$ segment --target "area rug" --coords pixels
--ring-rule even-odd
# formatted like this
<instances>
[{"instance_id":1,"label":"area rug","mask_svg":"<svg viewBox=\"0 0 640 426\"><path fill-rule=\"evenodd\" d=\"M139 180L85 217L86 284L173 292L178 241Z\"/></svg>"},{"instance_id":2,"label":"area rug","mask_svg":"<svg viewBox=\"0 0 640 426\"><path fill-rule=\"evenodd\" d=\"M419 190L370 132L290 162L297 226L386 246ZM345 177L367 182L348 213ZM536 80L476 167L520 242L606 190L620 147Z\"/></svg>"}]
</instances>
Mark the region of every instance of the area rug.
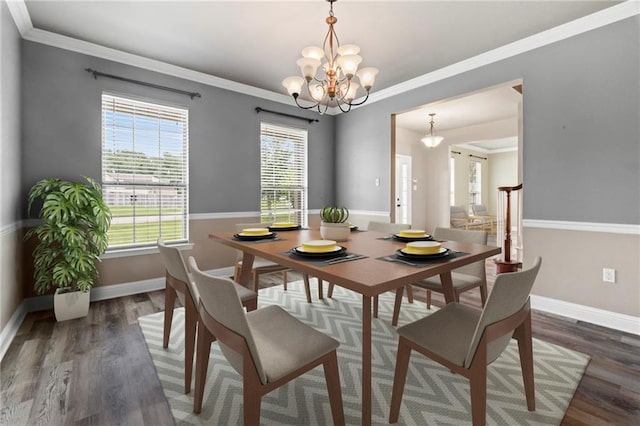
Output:
<instances>
[{"instance_id":1,"label":"area rug","mask_svg":"<svg viewBox=\"0 0 640 426\"><path fill-rule=\"evenodd\" d=\"M516 341L512 340L511 345L488 369L487 388L487 423L499 425L557 425L561 421L589 360L588 356L534 338L536 412L527 412ZM177 425L223 425L242 424L242 381L223 356L216 342L212 346L202 412L198 416L193 413L193 392L184 395L184 313L181 307L175 310L169 349L162 349L163 312L138 318L139 322L164 391ZM306 303L302 282L290 284L286 293L281 286L259 290L259 307L277 304L304 322L340 340L338 355L346 424L361 425L361 295L336 287L332 299L314 300L312 304ZM468 380L413 352L400 413L399 425L447 424L471 424L471 412ZM323 370L319 367L262 398L261 425L328 425L332 423ZM394 296L392 292L380 296L379 317L372 322L373 358L372 422L377 425L388 424L390 402L397 346L397 334L391 323ZM399 324L405 324L435 312L427 310L424 303L409 304L404 300Z\"/></svg>"}]
</instances>

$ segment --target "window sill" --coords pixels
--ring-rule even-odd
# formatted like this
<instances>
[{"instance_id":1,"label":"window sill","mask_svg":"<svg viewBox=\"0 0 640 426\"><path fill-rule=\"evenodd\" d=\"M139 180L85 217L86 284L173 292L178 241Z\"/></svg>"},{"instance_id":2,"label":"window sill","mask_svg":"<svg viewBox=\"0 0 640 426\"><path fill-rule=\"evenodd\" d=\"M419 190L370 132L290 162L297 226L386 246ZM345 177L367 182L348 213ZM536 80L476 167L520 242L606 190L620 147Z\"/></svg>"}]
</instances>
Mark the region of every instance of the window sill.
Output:
<instances>
[{"instance_id":1,"label":"window sill","mask_svg":"<svg viewBox=\"0 0 640 426\"><path fill-rule=\"evenodd\" d=\"M109 259L153 254L158 254L159 252L158 248L155 246L151 247L132 248L126 249L119 249L105 252L101 257L102 260ZM188 250L193 249L194 245L193 243L181 243L179 244L171 245L171 247L175 247L181 250Z\"/></svg>"}]
</instances>

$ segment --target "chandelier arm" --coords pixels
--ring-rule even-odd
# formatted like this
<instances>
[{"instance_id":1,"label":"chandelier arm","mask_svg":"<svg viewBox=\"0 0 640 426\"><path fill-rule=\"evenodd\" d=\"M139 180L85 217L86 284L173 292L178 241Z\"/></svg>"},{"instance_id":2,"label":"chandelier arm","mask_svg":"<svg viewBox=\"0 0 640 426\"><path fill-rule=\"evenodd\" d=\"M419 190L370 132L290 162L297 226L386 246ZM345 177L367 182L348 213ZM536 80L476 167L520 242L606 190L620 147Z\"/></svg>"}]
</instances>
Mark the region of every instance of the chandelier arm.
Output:
<instances>
[{"instance_id":1,"label":"chandelier arm","mask_svg":"<svg viewBox=\"0 0 640 426\"><path fill-rule=\"evenodd\" d=\"M328 109L328 102L324 104L324 110L321 110L322 103L318 103L317 108L319 114L324 115Z\"/></svg>"},{"instance_id":2,"label":"chandelier arm","mask_svg":"<svg viewBox=\"0 0 640 426\"><path fill-rule=\"evenodd\" d=\"M367 91L366 97L361 102L355 103L349 103L350 106L358 106L364 104L368 99L370 91Z\"/></svg>"},{"instance_id":3,"label":"chandelier arm","mask_svg":"<svg viewBox=\"0 0 640 426\"><path fill-rule=\"evenodd\" d=\"M346 102L342 102L342 103L338 100L336 100L336 103L340 110L344 113L348 113L351 109L351 104ZM346 104L348 107L349 108L345 109L341 106Z\"/></svg>"},{"instance_id":4,"label":"chandelier arm","mask_svg":"<svg viewBox=\"0 0 640 426\"><path fill-rule=\"evenodd\" d=\"M310 106L306 106L302 105L298 102L298 96L293 96L295 102L298 107L302 109L310 109L314 108L320 104L319 102L315 104Z\"/></svg>"}]
</instances>

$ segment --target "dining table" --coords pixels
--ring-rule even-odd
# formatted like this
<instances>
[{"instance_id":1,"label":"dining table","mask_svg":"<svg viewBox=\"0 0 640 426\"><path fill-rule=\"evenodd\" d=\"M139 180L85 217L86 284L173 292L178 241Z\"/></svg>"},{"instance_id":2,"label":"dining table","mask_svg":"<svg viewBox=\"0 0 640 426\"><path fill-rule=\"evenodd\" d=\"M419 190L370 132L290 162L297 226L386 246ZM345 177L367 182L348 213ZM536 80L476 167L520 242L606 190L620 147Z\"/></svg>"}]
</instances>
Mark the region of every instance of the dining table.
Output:
<instances>
[{"instance_id":1,"label":"dining table","mask_svg":"<svg viewBox=\"0 0 640 426\"><path fill-rule=\"evenodd\" d=\"M397 250L404 248L407 242L397 240L394 236L385 233L370 231L352 231L348 240L337 243L339 247L344 247L344 261L323 261L315 257L301 257L293 253L294 249L301 247L303 243L322 238L318 229L301 229L287 232L274 232L273 238L256 241L244 241L237 238L235 232L215 232L208 235L210 239L243 252L242 268L238 278L240 284L248 286L251 281L251 274L254 257L260 257L347 289L362 295L362 371L361 375L362 387L362 425L371 425L372 415L372 340L371 334L373 317L372 300L377 296L385 292L400 289L407 285L435 275L440 275L446 304L455 300L451 271L460 267L501 253L500 247L447 241L441 242L442 247L449 250L450 255L424 262L408 260L397 256Z\"/></svg>"}]
</instances>

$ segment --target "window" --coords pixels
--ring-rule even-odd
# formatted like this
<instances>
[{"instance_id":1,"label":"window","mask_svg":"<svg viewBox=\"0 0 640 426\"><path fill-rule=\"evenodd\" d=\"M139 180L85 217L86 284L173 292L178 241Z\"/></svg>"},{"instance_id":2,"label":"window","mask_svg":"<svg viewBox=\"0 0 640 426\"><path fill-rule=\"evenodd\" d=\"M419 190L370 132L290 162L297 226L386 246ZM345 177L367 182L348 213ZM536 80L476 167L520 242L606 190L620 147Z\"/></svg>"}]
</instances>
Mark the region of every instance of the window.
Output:
<instances>
[{"instance_id":1,"label":"window","mask_svg":"<svg viewBox=\"0 0 640 426\"><path fill-rule=\"evenodd\" d=\"M112 211L113 217L109 233L109 247L114 249L155 245L159 235L166 241L183 242L188 240L188 110L102 94L102 180L105 199Z\"/></svg>"},{"instance_id":2,"label":"window","mask_svg":"<svg viewBox=\"0 0 640 426\"><path fill-rule=\"evenodd\" d=\"M261 155L261 222L292 222L307 227L307 131L302 129L281 126L262 122L260 131Z\"/></svg>"},{"instance_id":3,"label":"window","mask_svg":"<svg viewBox=\"0 0 640 426\"><path fill-rule=\"evenodd\" d=\"M482 204L482 195L481 191L482 185L482 164L478 161L470 161L469 164L470 165L469 172L469 203L473 205L474 204Z\"/></svg>"}]
</instances>

